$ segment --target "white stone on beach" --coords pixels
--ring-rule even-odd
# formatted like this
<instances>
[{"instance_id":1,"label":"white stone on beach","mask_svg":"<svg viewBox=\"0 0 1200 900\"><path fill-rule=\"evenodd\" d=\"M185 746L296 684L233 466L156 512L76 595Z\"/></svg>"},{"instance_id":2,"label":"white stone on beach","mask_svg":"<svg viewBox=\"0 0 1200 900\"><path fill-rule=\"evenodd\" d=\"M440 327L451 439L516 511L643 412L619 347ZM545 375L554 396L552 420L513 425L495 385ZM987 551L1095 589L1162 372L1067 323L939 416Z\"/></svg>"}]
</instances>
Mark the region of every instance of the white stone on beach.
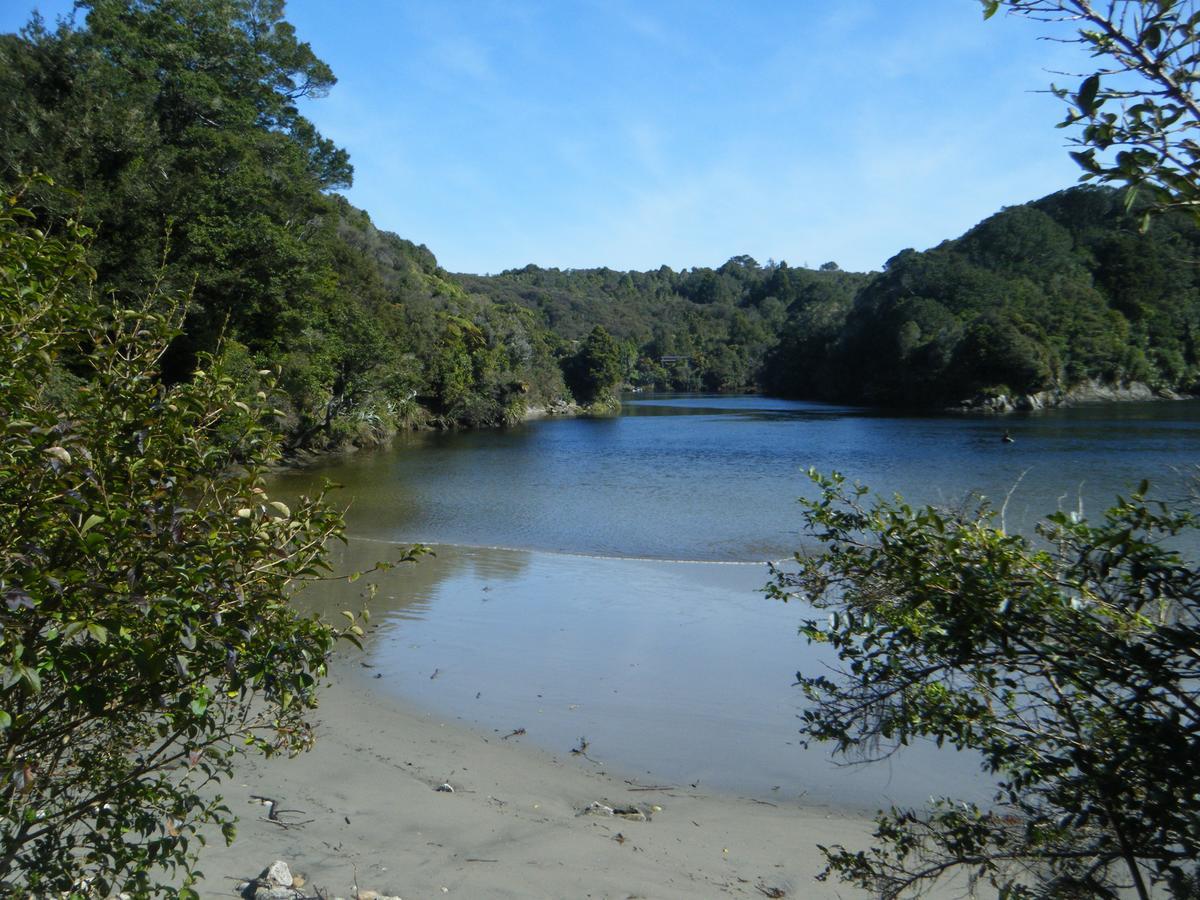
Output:
<instances>
[{"instance_id":1,"label":"white stone on beach","mask_svg":"<svg viewBox=\"0 0 1200 900\"><path fill-rule=\"evenodd\" d=\"M282 860L277 860L264 872L264 877L274 885L285 887L291 887L295 881L287 863Z\"/></svg>"}]
</instances>

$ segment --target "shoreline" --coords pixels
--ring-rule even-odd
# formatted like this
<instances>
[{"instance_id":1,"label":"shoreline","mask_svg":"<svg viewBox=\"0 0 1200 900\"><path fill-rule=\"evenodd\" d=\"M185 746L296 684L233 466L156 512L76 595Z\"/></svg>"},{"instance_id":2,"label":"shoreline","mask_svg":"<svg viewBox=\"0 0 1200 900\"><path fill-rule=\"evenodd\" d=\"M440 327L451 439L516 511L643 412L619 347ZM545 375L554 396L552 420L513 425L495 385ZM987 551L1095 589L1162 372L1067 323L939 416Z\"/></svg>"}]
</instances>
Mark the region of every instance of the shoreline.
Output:
<instances>
[{"instance_id":1,"label":"shoreline","mask_svg":"<svg viewBox=\"0 0 1200 900\"><path fill-rule=\"evenodd\" d=\"M270 467L268 474L276 474L292 470L308 468L343 457L349 457L362 452L385 450L402 434L413 434L425 432L474 430L499 430L533 422L559 418L584 418L608 412L597 412L598 407L585 407L570 401L560 400L546 405L528 406L515 420L483 426L437 426L427 422L402 428L394 427L373 435L371 439L358 442L353 440L330 447L318 448L310 446L300 446L284 452L274 465ZM619 401L614 411L619 411L620 405Z\"/></svg>"},{"instance_id":2,"label":"shoreline","mask_svg":"<svg viewBox=\"0 0 1200 900\"><path fill-rule=\"evenodd\" d=\"M820 795L721 787L696 779L650 780L651 761L627 756L607 767L612 740L598 740L580 756L569 752L580 730L565 732L545 750L546 721L505 716L490 723L460 719L453 710L434 711L418 699L422 689L454 686L463 657L447 654L436 682L426 661L403 678L413 693L402 694L385 687L395 674L378 654L389 631L388 617L413 615L405 601L388 607L399 580L435 583L439 574L423 562L380 575L379 603L361 652L346 644L334 652L312 719L317 740L313 749L293 759L244 757L226 782L212 789L239 819L237 840L230 847L212 830L200 856L200 897L236 896L237 887L280 859L303 878L306 896L405 898L590 898L680 900L702 897L866 898L872 895L835 881L816 880L825 863L817 844L865 849L872 845L873 818L836 786ZM331 616L354 601L325 581L298 608ZM339 570L354 571L373 554L354 542L338 557ZM644 811L648 820L585 813L591 804ZM725 730L752 749L761 740L733 722ZM961 896L963 884L952 881L929 896ZM268 820L262 797L274 800L282 823ZM453 591L475 605L483 601L457 585ZM691 683L688 692L711 700L711 693ZM487 610L509 601L491 593ZM499 689L481 684L492 703ZM678 754L697 749L675 744Z\"/></svg>"},{"instance_id":3,"label":"shoreline","mask_svg":"<svg viewBox=\"0 0 1200 900\"><path fill-rule=\"evenodd\" d=\"M767 598L759 591L768 577L766 566L599 558L586 556L441 547L431 557L374 576L370 641L356 674L388 701L488 737L527 727L518 741L566 758L586 735L591 754L611 771L775 802L783 798L869 815L892 804L923 805L931 793L945 792L980 800L976 764L917 744L880 766L838 765L826 747L802 748L797 718L804 701L792 684L796 670L824 666L824 655L799 638L795 629L805 610ZM353 595L328 582L305 594L304 607L328 615L357 604ZM380 546L354 540L338 551L338 571L364 571L379 554Z\"/></svg>"},{"instance_id":4,"label":"shoreline","mask_svg":"<svg viewBox=\"0 0 1200 900\"><path fill-rule=\"evenodd\" d=\"M330 896L354 896L354 885L411 900L422 897L866 897L848 886L814 880L824 865L817 843L866 850L872 843L873 821L835 778L795 782L814 791L806 796L717 790L682 753L698 747L719 764L750 764L755 778L765 771L753 753L766 745L754 725L779 719L739 708L753 694L715 662L741 671L763 662L787 668L768 683L785 686L799 651L792 629L764 622L783 647L752 636L739 612L737 634L751 646L733 646L719 603L698 603L696 589L664 589L663 572L687 561L450 544L436 567L425 562L388 573L415 583L403 591L382 586L376 602L408 629L390 658L339 651L315 716L318 744L296 760L246 759L221 792L241 822L239 840L228 850L216 839L203 854L203 896L230 896L234 879L252 877L278 858ZM582 733L592 739L591 755L611 763L623 749L622 772L666 771L634 745L651 731L647 725L667 731L657 744L687 777L656 785L598 769L569 750ZM576 686L599 683L596 669L612 660L603 688L613 706L640 708L624 734L605 734L585 716L605 712ZM671 715L715 699L723 704L712 737L682 737ZM339 569L360 570L395 540L358 536L338 551ZM671 629L621 627L643 616L638 597L676 596ZM895 789L960 795L947 767L922 778L897 768ZM645 822L581 814L591 803L651 808ZM286 829L268 821L251 795L273 797L303 823ZM710 682L662 676L666 663L694 658ZM989 431L967 443L984 465L992 465L994 439ZM698 590L745 568L725 564L692 579ZM380 465L353 483L369 499L389 468ZM617 616L604 630L579 612ZM698 650L705 631L720 642L719 652ZM610 563L601 579L583 578L594 562ZM546 716L528 705L546 689ZM723 735L735 735L742 749L718 748ZM387 631L372 632L368 651L378 650ZM890 798L878 791L864 802L887 807ZM487 723L470 711L476 705L493 716ZM533 634L514 641L505 626ZM335 604L356 605L351 591ZM790 778L800 759L784 761ZM641 566L646 578L627 576ZM453 794L435 790L449 781Z\"/></svg>"},{"instance_id":5,"label":"shoreline","mask_svg":"<svg viewBox=\"0 0 1200 900\"><path fill-rule=\"evenodd\" d=\"M878 413L906 413L971 417L1006 417L1011 415L1081 407L1117 405L1132 403L1184 401L1200 399L1200 393L1153 388L1143 383L1111 384L1090 380L1065 388L1054 388L1027 395L976 396L948 405L940 404L912 407L873 404L854 401L848 405ZM544 406L530 406L514 421L485 426L456 426L444 428L426 424L391 429L361 443L352 441L326 448L301 447L285 452L269 470L268 475L310 468L361 453L387 450L400 435L442 431L494 431L553 419L592 418L619 414L622 405L619 400L614 407L588 407L565 401ZM834 406L841 405L846 401L769 394L749 390L713 396L734 396L775 397L781 400L816 403Z\"/></svg>"},{"instance_id":6,"label":"shoreline","mask_svg":"<svg viewBox=\"0 0 1200 900\"><path fill-rule=\"evenodd\" d=\"M771 559L747 559L695 558L617 554L568 549L545 548L537 546L526 546L491 544L461 543L441 541L412 541L357 535L346 535L349 541L388 547L424 546L436 556L439 549L454 552L497 552L513 554L530 554L571 559L672 564L680 565L757 567L765 570L767 566L788 563L794 558L789 555Z\"/></svg>"},{"instance_id":7,"label":"shoreline","mask_svg":"<svg viewBox=\"0 0 1200 900\"><path fill-rule=\"evenodd\" d=\"M1060 386L1025 395L1005 393L976 396L945 408L946 412L968 415L995 415L1000 416L1054 409L1136 402L1180 401L1198 399L1196 394L1178 392L1169 388L1155 388L1144 382L1107 383L1092 378L1069 386Z\"/></svg>"},{"instance_id":8,"label":"shoreline","mask_svg":"<svg viewBox=\"0 0 1200 900\"><path fill-rule=\"evenodd\" d=\"M718 895L760 897L772 889L793 897L865 897L851 888L814 880L823 865L816 843L867 847L873 823L865 816L825 806L755 800L678 785L647 784L600 770L585 758L523 745L519 736L486 735L375 690L356 650L336 656L314 717L318 739L314 749L294 759L245 758L220 792L239 820L237 841L229 848L215 835L201 854L201 896L233 895L235 882L255 876L275 859L283 859L312 886L335 896L354 896L354 885L401 897L622 897L687 898ZM645 810L647 822L583 813L591 803ZM254 795L277 799L288 828L267 820ZM454 792L435 790L448 782Z\"/></svg>"}]
</instances>

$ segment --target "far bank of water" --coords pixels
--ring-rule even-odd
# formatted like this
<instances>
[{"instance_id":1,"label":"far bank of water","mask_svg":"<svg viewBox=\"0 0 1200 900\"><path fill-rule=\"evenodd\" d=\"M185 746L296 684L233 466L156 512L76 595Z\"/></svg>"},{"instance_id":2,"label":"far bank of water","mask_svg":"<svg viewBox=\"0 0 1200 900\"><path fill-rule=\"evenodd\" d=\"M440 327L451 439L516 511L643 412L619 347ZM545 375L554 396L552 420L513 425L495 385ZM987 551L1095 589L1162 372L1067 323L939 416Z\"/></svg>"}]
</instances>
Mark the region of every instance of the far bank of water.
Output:
<instances>
[{"instance_id":1,"label":"far bank of water","mask_svg":"<svg viewBox=\"0 0 1200 900\"><path fill-rule=\"evenodd\" d=\"M920 803L932 794L986 796L970 758L920 749L877 766L832 767L823 748L801 749L797 716L804 702L792 684L796 670L813 671L825 664L795 633L806 611L768 600L758 591L769 578L762 560L783 557L804 544L795 498L811 491L803 469L839 470L884 492L899 491L915 502L957 503L973 492L1000 502L1011 489L1007 525L1028 530L1040 514L1065 506L1094 514L1146 476L1162 495L1185 491L1200 445L1200 402L1129 404L1061 410L1023 418L902 417L762 397L638 397L612 420L546 420L505 431L415 435L390 449L280 478L283 491L309 490L325 476L343 484L352 541L347 567L385 555L393 541L438 543L437 557L385 579L376 608L377 636L369 661L371 682L428 709L502 735L524 727L524 739L564 754L586 737L590 757L641 780L706 785L769 800L776 797L872 809L890 802Z\"/></svg>"}]
</instances>

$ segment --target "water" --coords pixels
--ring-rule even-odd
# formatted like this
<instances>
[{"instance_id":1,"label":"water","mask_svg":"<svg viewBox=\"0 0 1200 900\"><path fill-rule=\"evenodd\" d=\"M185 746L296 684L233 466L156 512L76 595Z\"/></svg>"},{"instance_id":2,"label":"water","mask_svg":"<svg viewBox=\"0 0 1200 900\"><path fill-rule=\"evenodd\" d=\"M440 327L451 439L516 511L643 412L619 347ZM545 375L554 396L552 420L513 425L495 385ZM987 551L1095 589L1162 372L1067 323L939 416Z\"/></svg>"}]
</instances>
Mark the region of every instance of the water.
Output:
<instances>
[{"instance_id":1,"label":"water","mask_svg":"<svg viewBox=\"0 0 1200 900\"><path fill-rule=\"evenodd\" d=\"M1028 531L1041 515L1063 507L1098 514L1120 493L1149 477L1163 494L1181 490L1200 449L1200 402L1125 404L1074 408L1018 418L886 415L858 409L759 397L662 396L627 401L622 415L609 419L564 419L536 422L508 430L409 435L391 450L288 476L288 489L311 490L325 475L345 485L353 533L375 539L514 548L641 558L747 561L786 557L804 543L798 497L813 493L804 470L837 471L887 494L899 492L912 502L957 503L974 491L1000 504L1011 489L1007 526ZM1007 428L1015 443L1000 442Z\"/></svg>"},{"instance_id":2,"label":"water","mask_svg":"<svg viewBox=\"0 0 1200 900\"><path fill-rule=\"evenodd\" d=\"M1028 530L1041 512L1080 505L1093 514L1145 476L1165 495L1185 490L1200 442L1200 402L1087 407L1008 419L884 415L853 409L754 397L665 396L634 399L612 420L548 420L505 431L411 435L392 449L281 477L280 490L309 490L326 476L343 484L352 542L340 564L353 570L387 554L393 541L437 543L437 557L383 578L375 608L380 630L371 646L372 684L438 713L502 735L524 727L524 739L564 753L586 736L594 760L645 783L699 784L764 799L793 799L870 809L890 803L919 804L934 793L985 799L989 793L973 758L920 745L881 766L834 766L824 747L801 748L797 717L804 703L792 683L797 669L813 674L829 662L796 635L805 610L768 600L759 590L769 578L763 560L784 557L805 544L795 497L812 491L803 469L833 470L917 502L957 502L974 492L1008 504L1007 525ZM1006 428L1015 442L1000 442Z\"/></svg>"}]
</instances>

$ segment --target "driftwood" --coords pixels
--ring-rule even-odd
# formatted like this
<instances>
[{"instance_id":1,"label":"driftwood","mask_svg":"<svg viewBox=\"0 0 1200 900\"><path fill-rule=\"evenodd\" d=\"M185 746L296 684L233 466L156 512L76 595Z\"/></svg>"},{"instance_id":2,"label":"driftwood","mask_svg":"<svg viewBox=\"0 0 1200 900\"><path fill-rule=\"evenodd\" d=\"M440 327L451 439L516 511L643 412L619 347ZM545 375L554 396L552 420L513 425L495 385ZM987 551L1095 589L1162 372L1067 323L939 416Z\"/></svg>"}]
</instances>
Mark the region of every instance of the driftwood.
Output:
<instances>
[{"instance_id":1,"label":"driftwood","mask_svg":"<svg viewBox=\"0 0 1200 900\"><path fill-rule=\"evenodd\" d=\"M304 815L306 811L298 809L288 809L280 808L279 803L276 799L260 795L250 795L251 799L264 805L267 809L267 816L259 818L263 821L269 822L286 830L311 823L315 819L295 820L286 820L280 817L284 815Z\"/></svg>"}]
</instances>

